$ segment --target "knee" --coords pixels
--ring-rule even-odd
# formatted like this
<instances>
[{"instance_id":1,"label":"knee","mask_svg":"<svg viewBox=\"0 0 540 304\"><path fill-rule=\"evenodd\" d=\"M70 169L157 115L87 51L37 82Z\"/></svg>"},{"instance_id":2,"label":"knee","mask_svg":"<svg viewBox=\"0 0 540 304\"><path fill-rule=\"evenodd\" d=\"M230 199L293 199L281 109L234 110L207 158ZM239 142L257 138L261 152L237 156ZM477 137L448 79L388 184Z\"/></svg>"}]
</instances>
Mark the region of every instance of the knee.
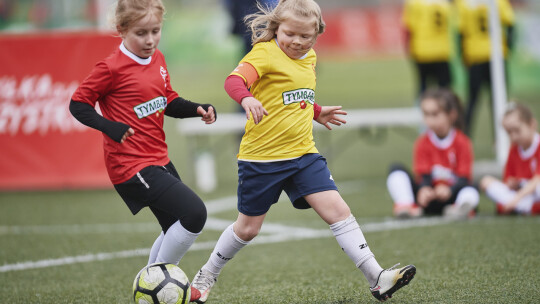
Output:
<instances>
[{"instance_id":1,"label":"knee","mask_svg":"<svg viewBox=\"0 0 540 304\"><path fill-rule=\"evenodd\" d=\"M410 183L411 179L411 178L407 172L408 171L405 171L403 167L391 167L386 181L387 183L387 187L390 188L392 184L405 184Z\"/></svg>"},{"instance_id":2,"label":"knee","mask_svg":"<svg viewBox=\"0 0 540 304\"><path fill-rule=\"evenodd\" d=\"M242 240L248 242L255 238L258 234L260 231L261 227L252 225L241 225L236 222L233 229L234 229L234 233Z\"/></svg>"},{"instance_id":3,"label":"knee","mask_svg":"<svg viewBox=\"0 0 540 304\"><path fill-rule=\"evenodd\" d=\"M489 186L495 179L494 177L488 175L481 178L479 184L481 190L485 192L486 190Z\"/></svg>"},{"instance_id":4,"label":"knee","mask_svg":"<svg viewBox=\"0 0 540 304\"><path fill-rule=\"evenodd\" d=\"M188 215L184 216L179 219L183 227L187 230L193 233L197 233L201 232L206 222L207 218L207 211L205 206L202 200L200 204L194 204L193 207Z\"/></svg>"},{"instance_id":5,"label":"knee","mask_svg":"<svg viewBox=\"0 0 540 304\"><path fill-rule=\"evenodd\" d=\"M468 187L465 187L459 192L457 200L460 204L466 202L472 204L473 206L477 206L479 202L480 197L478 192L476 188L470 186L466 186Z\"/></svg>"}]
</instances>

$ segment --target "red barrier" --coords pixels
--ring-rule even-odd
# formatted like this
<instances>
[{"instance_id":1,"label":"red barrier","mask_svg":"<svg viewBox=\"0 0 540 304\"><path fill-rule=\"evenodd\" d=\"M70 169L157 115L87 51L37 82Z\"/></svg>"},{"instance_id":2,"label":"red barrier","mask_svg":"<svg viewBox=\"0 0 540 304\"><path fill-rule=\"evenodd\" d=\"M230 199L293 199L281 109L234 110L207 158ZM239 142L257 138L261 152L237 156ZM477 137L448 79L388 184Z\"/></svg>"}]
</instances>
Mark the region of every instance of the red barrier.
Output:
<instances>
[{"instance_id":1,"label":"red barrier","mask_svg":"<svg viewBox=\"0 0 540 304\"><path fill-rule=\"evenodd\" d=\"M328 10L323 13L323 17L327 25L325 33L319 37L316 46L317 52L332 52L358 54L394 55L403 53L403 28L401 20L402 8L398 6L378 6L376 7L355 8L334 10Z\"/></svg>"},{"instance_id":2,"label":"red barrier","mask_svg":"<svg viewBox=\"0 0 540 304\"><path fill-rule=\"evenodd\" d=\"M68 108L70 97L81 81L85 78L97 61L106 57L120 44L120 38L114 37L112 33L80 32L47 33L16 35L0 35L0 106L0 189L9 190L82 188L102 188L111 186L104 164L101 133L83 126L72 117Z\"/></svg>"}]
</instances>

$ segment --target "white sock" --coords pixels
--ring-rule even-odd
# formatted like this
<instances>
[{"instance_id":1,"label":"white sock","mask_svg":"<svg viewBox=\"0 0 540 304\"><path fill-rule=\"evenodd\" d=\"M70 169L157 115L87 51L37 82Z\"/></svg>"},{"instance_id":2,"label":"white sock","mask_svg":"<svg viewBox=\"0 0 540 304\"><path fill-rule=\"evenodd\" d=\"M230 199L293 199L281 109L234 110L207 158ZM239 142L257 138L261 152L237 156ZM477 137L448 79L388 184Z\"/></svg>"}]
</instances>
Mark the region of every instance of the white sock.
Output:
<instances>
[{"instance_id":1,"label":"white sock","mask_svg":"<svg viewBox=\"0 0 540 304\"><path fill-rule=\"evenodd\" d=\"M177 220L165 233L162 242L158 252L156 262L164 263L168 263L177 265L193 243L196 239L200 233L194 233L187 231Z\"/></svg>"},{"instance_id":2,"label":"white sock","mask_svg":"<svg viewBox=\"0 0 540 304\"><path fill-rule=\"evenodd\" d=\"M356 220L352 214L347 219L334 223L330 227L338 243L344 251L355 264L357 268L361 270L371 286L374 286L377 282L378 277L382 269L376 260L373 254L368 246L364 236Z\"/></svg>"},{"instance_id":3,"label":"white sock","mask_svg":"<svg viewBox=\"0 0 540 304\"><path fill-rule=\"evenodd\" d=\"M387 187L389 192L392 199L396 205L405 205L414 204L415 200L413 191L410 179L408 175L403 171L398 170L390 173L387 179Z\"/></svg>"},{"instance_id":4,"label":"white sock","mask_svg":"<svg viewBox=\"0 0 540 304\"><path fill-rule=\"evenodd\" d=\"M251 242L249 241L245 241L239 238L234 232L233 223L224 230L217 243L208 261L202 268L216 275L217 276L228 261L232 259L237 252L245 246Z\"/></svg>"},{"instance_id":5,"label":"white sock","mask_svg":"<svg viewBox=\"0 0 540 304\"><path fill-rule=\"evenodd\" d=\"M162 231L153 244L152 248L151 248L149 257L148 264L149 265L156 262L157 256L163 240L164 235L163 231Z\"/></svg>"},{"instance_id":6,"label":"white sock","mask_svg":"<svg viewBox=\"0 0 540 304\"><path fill-rule=\"evenodd\" d=\"M466 203L470 204L472 208L473 206L475 209L479 202L479 194L477 190L473 187L469 186L462 188L458 193L455 204L458 206L463 204Z\"/></svg>"}]
</instances>

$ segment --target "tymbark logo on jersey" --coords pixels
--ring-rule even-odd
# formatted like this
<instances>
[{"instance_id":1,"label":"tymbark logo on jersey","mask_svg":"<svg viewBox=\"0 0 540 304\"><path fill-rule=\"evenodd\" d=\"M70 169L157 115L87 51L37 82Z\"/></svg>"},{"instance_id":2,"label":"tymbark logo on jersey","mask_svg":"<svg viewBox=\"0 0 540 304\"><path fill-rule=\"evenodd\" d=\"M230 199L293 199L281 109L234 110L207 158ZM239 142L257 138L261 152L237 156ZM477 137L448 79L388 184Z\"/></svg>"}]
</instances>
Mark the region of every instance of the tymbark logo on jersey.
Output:
<instances>
[{"instance_id":1,"label":"tymbark logo on jersey","mask_svg":"<svg viewBox=\"0 0 540 304\"><path fill-rule=\"evenodd\" d=\"M139 119L149 116L155 113L159 118L159 113L166 109L167 104L167 100L166 97L160 96L146 102L140 104L134 107L134 110L137 115Z\"/></svg>"},{"instance_id":2,"label":"tymbark logo on jersey","mask_svg":"<svg viewBox=\"0 0 540 304\"><path fill-rule=\"evenodd\" d=\"M315 101L314 97L315 93L312 89L296 89L298 90L287 91L282 94L283 100L283 104L285 105L289 105L295 103L299 103L301 108L304 110L309 102L312 106L313 105Z\"/></svg>"}]
</instances>

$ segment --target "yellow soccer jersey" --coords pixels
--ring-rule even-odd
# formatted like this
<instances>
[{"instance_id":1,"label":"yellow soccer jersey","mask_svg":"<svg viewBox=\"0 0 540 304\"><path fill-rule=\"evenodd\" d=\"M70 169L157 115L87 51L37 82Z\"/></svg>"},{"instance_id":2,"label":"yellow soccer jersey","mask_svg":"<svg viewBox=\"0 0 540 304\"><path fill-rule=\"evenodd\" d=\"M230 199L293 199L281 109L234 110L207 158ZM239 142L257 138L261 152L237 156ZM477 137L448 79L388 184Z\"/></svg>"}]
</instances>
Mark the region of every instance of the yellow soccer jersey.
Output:
<instances>
[{"instance_id":1,"label":"yellow soccer jersey","mask_svg":"<svg viewBox=\"0 0 540 304\"><path fill-rule=\"evenodd\" d=\"M418 62L425 63L445 61L449 61L452 48L450 26L452 8L448 0L407 0L403 12L403 22L410 34L409 49L411 55L414 60Z\"/></svg>"},{"instance_id":2,"label":"yellow soccer jersey","mask_svg":"<svg viewBox=\"0 0 540 304\"><path fill-rule=\"evenodd\" d=\"M467 65L475 64L490 61L491 49L489 33L489 13L488 0L460 0L458 4L459 18L459 28L460 32L463 36L463 58ZM497 4L502 27L511 26L514 22L514 14L510 3L506 0L497 0ZM505 34L503 30L503 53L506 58L508 51Z\"/></svg>"},{"instance_id":3,"label":"yellow soccer jersey","mask_svg":"<svg viewBox=\"0 0 540 304\"><path fill-rule=\"evenodd\" d=\"M312 136L313 105L315 98L316 77L315 73L316 57L314 50L310 50L302 59L291 59L280 49L275 40L257 43L253 48L241 61L251 64L256 70L259 76L251 87L251 92L256 99L260 101L269 114L256 125L251 118L247 121L238 156L238 160L261 161L272 161L296 158L308 153L318 153ZM243 76L234 72L230 75Z\"/></svg>"}]
</instances>

